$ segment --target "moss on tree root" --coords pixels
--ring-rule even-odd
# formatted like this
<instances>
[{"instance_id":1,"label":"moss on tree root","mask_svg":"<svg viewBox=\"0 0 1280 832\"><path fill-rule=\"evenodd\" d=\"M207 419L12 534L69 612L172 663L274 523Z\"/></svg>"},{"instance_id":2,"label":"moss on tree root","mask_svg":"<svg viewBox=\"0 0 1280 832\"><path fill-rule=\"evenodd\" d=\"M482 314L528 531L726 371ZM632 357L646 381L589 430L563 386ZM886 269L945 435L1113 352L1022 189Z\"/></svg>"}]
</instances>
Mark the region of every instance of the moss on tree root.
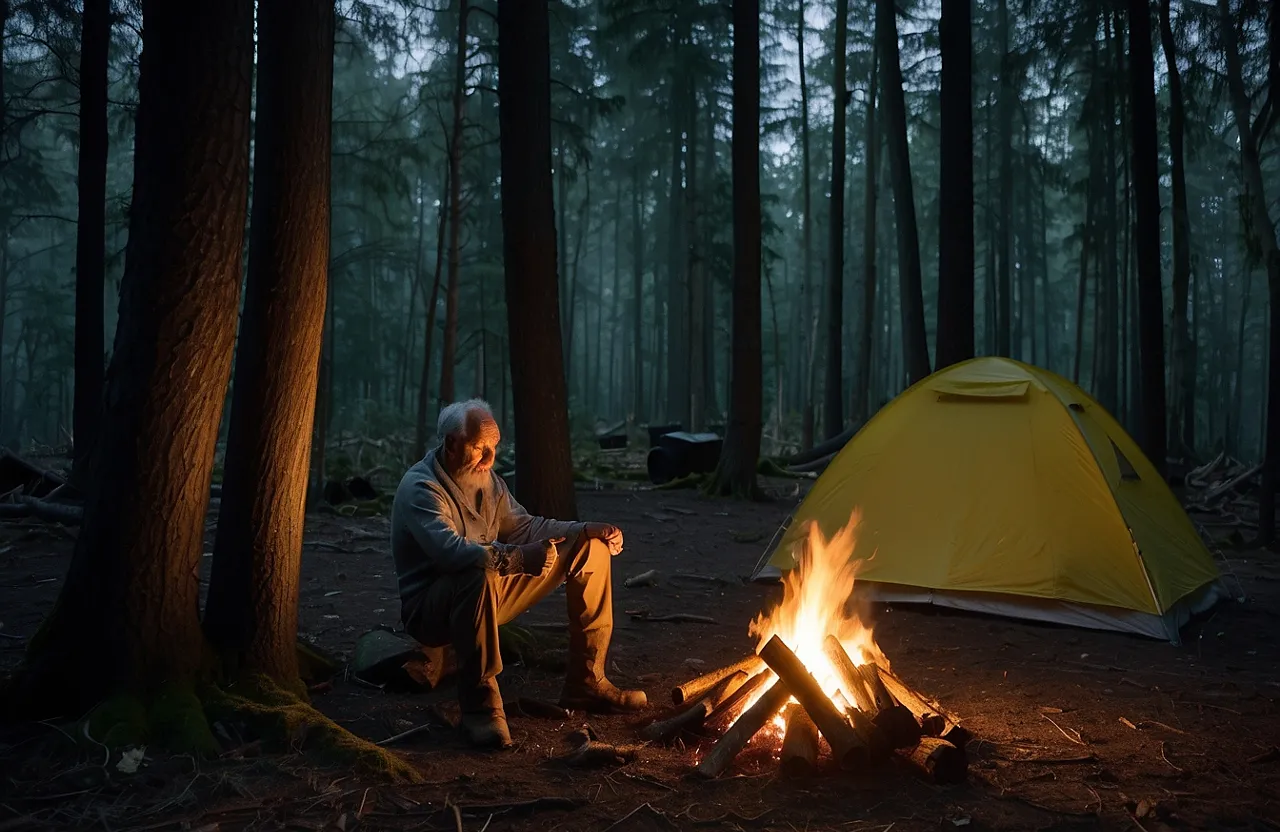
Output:
<instances>
[{"instance_id":1,"label":"moss on tree root","mask_svg":"<svg viewBox=\"0 0 1280 832\"><path fill-rule=\"evenodd\" d=\"M210 728L211 721L243 722L269 752L305 751L326 764L354 767L360 771L404 782L421 782L421 774L400 756L352 734L315 709L304 697L262 676L249 676L228 687L210 685L199 688L169 683L147 700L132 693L118 693L99 704L85 719L81 734L89 744L117 749L143 745L157 746L172 752L214 756L221 750Z\"/></svg>"},{"instance_id":2,"label":"moss on tree root","mask_svg":"<svg viewBox=\"0 0 1280 832\"><path fill-rule=\"evenodd\" d=\"M216 720L243 720L263 741L268 750L282 751L299 750L313 751L326 762L338 765L349 765L365 772L405 782L421 782L421 773L395 753L354 735L318 711L300 696L261 676L250 676L227 688L211 687L202 693L208 718Z\"/></svg>"}]
</instances>

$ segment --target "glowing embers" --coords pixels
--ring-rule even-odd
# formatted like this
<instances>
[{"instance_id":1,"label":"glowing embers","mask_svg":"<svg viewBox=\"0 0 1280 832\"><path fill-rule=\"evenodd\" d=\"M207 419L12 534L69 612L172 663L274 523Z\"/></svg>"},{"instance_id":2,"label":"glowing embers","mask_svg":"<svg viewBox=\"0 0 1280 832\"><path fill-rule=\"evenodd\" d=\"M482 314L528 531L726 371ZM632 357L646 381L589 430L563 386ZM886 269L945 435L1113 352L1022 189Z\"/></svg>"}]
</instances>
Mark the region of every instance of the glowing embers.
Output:
<instances>
[{"instance_id":1,"label":"glowing embers","mask_svg":"<svg viewBox=\"0 0 1280 832\"><path fill-rule=\"evenodd\" d=\"M865 770L894 753L920 775L939 783L964 779L966 767L963 746L968 734L936 703L911 689L889 670L889 664L860 616L851 610L857 562L852 557L859 519L856 513L829 541L812 525L797 567L785 576L782 602L750 623L750 633L758 639L757 654L673 688L673 703L689 707L672 717L647 727L642 734L652 741L671 742L689 734L713 742L700 748L694 759L699 775L718 777L749 744L776 757L785 772L799 775L825 763L856 771Z\"/></svg>"}]
</instances>

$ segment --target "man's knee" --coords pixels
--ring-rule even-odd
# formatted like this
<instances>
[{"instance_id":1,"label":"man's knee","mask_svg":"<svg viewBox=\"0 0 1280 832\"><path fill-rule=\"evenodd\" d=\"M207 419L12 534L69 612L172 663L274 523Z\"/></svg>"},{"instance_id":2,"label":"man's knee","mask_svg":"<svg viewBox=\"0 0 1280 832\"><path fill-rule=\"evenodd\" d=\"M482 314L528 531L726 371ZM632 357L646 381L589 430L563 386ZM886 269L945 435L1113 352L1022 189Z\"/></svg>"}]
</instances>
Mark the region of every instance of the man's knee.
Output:
<instances>
[{"instance_id":1,"label":"man's knee","mask_svg":"<svg viewBox=\"0 0 1280 832\"><path fill-rule=\"evenodd\" d=\"M585 538L578 548L576 562L571 571L575 573L594 573L608 571L611 567L611 555L607 544L603 541L593 538Z\"/></svg>"}]
</instances>

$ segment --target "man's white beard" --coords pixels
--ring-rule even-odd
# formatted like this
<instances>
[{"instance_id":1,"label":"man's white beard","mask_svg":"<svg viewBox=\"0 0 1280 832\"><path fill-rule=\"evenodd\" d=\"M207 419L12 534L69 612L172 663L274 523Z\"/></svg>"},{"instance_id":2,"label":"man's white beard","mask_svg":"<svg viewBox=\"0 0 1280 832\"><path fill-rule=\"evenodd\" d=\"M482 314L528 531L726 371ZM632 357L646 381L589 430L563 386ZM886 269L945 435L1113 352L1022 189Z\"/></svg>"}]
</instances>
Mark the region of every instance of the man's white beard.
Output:
<instances>
[{"instance_id":1,"label":"man's white beard","mask_svg":"<svg viewBox=\"0 0 1280 832\"><path fill-rule=\"evenodd\" d=\"M481 470L474 468L466 468L453 473L453 478L459 487L467 492L487 490L491 482L491 470L487 469Z\"/></svg>"}]
</instances>

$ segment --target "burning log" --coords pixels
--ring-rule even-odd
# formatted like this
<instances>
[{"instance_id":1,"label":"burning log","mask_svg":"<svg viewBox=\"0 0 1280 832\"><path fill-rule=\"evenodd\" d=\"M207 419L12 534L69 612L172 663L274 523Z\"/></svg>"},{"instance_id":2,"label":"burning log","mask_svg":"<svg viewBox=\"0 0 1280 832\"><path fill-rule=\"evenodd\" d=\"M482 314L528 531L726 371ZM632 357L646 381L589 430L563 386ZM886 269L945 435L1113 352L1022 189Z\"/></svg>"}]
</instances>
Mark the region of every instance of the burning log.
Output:
<instances>
[{"instance_id":1,"label":"burning log","mask_svg":"<svg viewBox=\"0 0 1280 832\"><path fill-rule=\"evenodd\" d=\"M737 671L723 679L691 706L678 714L663 721L653 723L639 732L645 740L666 743L685 730L696 730L715 709L721 703L740 688L747 680L747 674L742 671Z\"/></svg>"},{"instance_id":2,"label":"burning log","mask_svg":"<svg viewBox=\"0 0 1280 832\"><path fill-rule=\"evenodd\" d=\"M785 681L780 676L763 695L737 719L725 734L695 768L699 775L709 778L718 777L750 740L779 710L791 694Z\"/></svg>"},{"instance_id":3,"label":"burning log","mask_svg":"<svg viewBox=\"0 0 1280 832\"><path fill-rule=\"evenodd\" d=\"M792 651L778 636L774 634L760 651L760 656L787 686L795 697L808 713L832 749L834 758L842 764L856 768L865 766L869 759L867 746L851 725L837 709L818 683Z\"/></svg>"},{"instance_id":4,"label":"burning log","mask_svg":"<svg viewBox=\"0 0 1280 832\"><path fill-rule=\"evenodd\" d=\"M672 689L672 704L679 706L698 699L723 679L739 671L743 672L749 677L759 673L764 667L764 661L757 655L753 655L733 664L711 671Z\"/></svg>"},{"instance_id":5,"label":"burning log","mask_svg":"<svg viewBox=\"0 0 1280 832\"><path fill-rule=\"evenodd\" d=\"M816 767L819 749L819 734L816 726L803 707L795 702L786 707L784 714L786 728L780 756L780 767L785 776L800 776L812 772Z\"/></svg>"},{"instance_id":6,"label":"burning log","mask_svg":"<svg viewBox=\"0 0 1280 832\"><path fill-rule=\"evenodd\" d=\"M878 712L872 720L890 745L896 749L910 748L918 744L922 736L922 725L907 707L896 705Z\"/></svg>"},{"instance_id":7,"label":"burning log","mask_svg":"<svg viewBox=\"0 0 1280 832\"><path fill-rule=\"evenodd\" d=\"M869 715L873 716L882 710L893 707L897 702L887 689L881 680L878 667L875 663L869 663L856 667L864 682L874 702L874 709L868 711Z\"/></svg>"},{"instance_id":8,"label":"burning log","mask_svg":"<svg viewBox=\"0 0 1280 832\"><path fill-rule=\"evenodd\" d=\"M710 736L719 736L725 733L731 725L747 707L762 688L776 676L768 668L751 677L734 691L723 699L704 720L704 733Z\"/></svg>"},{"instance_id":9,"label":"burning log","mask_svg":"<svg viewBox=\"0 0 1280 832\"><path fill-rule=\"evenodd\" d=\"M838 639L833 635L828 634L824 640L824 652L836 670L841 680L841 688L854 703L859 710L866 714L874 714L876 710L875 700L863 678Z\"/></svg>"},{"instance_id":10,"label":"burning log","mask_svg":"<svg viewBox=\"0 0 1280 832\"><path fill-rule=\"evenodd\" d=\"M879 727L864 711L855 709L848 712L855 729L867 747L869 758L874 761L886 759L893 750L893 746Z\"/></svg>"},{"instance_id":11,"label":"burning log","mask_svg":"<svg viewBox=\"0 0 1280 832\"><path fill-rule=\"evenodd\" d=\"M900 756L908 763L913 772L927 781L938 784L962 783L967 777L967 758L963 750L942 739L930 737L923 737L919 744L909 751L901 752Z\"/></svg>"},{"instance_id":12,"label":"burning log","mask_svg":"<svg viewBox=\"0 0 1280 832\"><path fill-rule=\"evenodd\" d=\"M944 736L959 726L959 718L942 708L940 704L915 691L897 676L884 667L877 667L879 679L897 701L910 710L917 719L923 719L930 716L940 716L943 720L943 727L938 733ZM927 720L923 727L936 730L937 720Z\"/></svg>"}]
</instances>

